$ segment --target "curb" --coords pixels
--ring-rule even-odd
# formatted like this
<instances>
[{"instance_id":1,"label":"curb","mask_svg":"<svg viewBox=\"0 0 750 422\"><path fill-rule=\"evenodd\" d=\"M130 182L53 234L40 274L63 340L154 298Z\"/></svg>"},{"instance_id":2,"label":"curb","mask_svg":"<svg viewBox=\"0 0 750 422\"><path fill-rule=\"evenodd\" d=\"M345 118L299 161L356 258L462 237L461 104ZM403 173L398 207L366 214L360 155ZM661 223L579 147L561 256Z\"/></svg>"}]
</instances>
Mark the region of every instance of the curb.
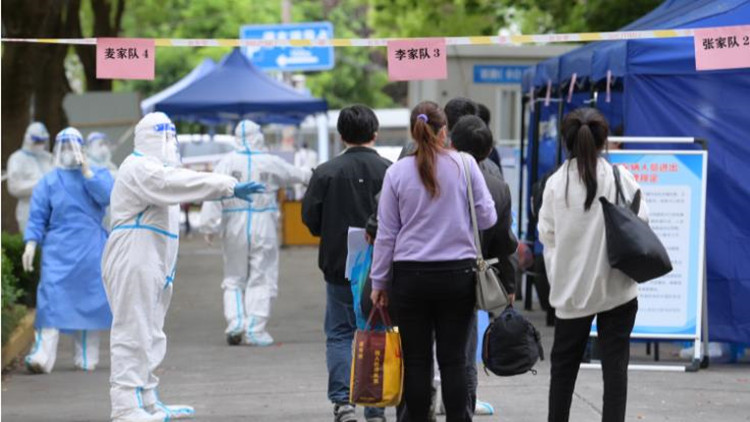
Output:
<instances>
[{"instance_id":1,"label":"curb","mask_svg":"<svg viewBox=\"0 0 750 422\"><path fill-rule=\"evenodd\" d=\"M24 316L15 329L7 343L2 346L2 368L4 368L10 364L14 359L26 351L34 339L34 323L36 310L32 309Z\"/></svg>"}]
</instances>

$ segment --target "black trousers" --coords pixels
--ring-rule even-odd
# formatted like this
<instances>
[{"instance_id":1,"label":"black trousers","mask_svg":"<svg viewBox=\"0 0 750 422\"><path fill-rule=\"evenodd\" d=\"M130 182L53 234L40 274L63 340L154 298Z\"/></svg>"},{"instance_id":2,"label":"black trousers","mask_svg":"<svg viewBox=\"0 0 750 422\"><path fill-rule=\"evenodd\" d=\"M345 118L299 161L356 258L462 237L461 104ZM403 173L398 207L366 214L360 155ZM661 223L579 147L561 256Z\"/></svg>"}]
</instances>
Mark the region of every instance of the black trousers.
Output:
<instances>
[{"instance_id":1,"label":"black trousers","mask_svg":"<svg viewBox=\"0 0 750 422\"><path fill-rule=\"evenodd\" d=\"M598 343L600 348L604 386L602 422L621 422L625 420L627 397L628 366L630 355L630 335L633 328L638 307L637 298L632 301L608 311L597 314ZM548 422L568 422L573 393L580 365L589 336L591 325L595 315L573 319L562 319L556 318L554 340L551 356L551 374Z\"/></svg>"},{"instance_id":2,"label":"black trousers","mask_svg":"<svg viewBox=\"0 0 750 422\"><path fill-rule=\"evenodd\" d=\"M411 422L427 422L431 400L433 357L432 347L434 339L441 376L441 385L446 413L446 422L465 422L473 420L468 403L470 394L466 368L466 351L474 315L475 301L475 280L472 260L421 263L417 262L394 262L392 295L402 339L405 369L404 396L406 415Z\"/></svg>"}]
</instances>

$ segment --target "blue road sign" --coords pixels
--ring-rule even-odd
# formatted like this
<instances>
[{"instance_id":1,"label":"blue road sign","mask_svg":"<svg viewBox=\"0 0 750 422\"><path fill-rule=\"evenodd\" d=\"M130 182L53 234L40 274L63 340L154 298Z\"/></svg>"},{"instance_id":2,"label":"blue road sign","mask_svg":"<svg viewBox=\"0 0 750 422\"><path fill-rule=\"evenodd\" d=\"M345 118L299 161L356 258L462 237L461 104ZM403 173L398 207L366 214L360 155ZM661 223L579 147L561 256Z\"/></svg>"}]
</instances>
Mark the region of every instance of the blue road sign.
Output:
<instances>
[{"instance_id":1,"label":"blue road sign","mask_svg":"<svg viewBox=\"0 0 750 422\"><path fill-rule=\"evenodd\" d=\"M515 65L474 65L473 77L474 83L479 84L521 84L523 73L529 66Z\"/></svg>"},{"instance_id":2,"label":"blue road sign","mask_svg":"<svg viewBox=\"0 0 750 422\"><path fill-rule=\"evenodd\" d=\"M334 68L334 47L243 47L243 51L255 66L267 71L298 71L326 70ZM278 24L270 25L245 25L240 28L240 39L282 40L303 39L317 40L322 39L333 39L333 25L329 22L313 22L309 23Z\"/></svg>"}]
</instances>

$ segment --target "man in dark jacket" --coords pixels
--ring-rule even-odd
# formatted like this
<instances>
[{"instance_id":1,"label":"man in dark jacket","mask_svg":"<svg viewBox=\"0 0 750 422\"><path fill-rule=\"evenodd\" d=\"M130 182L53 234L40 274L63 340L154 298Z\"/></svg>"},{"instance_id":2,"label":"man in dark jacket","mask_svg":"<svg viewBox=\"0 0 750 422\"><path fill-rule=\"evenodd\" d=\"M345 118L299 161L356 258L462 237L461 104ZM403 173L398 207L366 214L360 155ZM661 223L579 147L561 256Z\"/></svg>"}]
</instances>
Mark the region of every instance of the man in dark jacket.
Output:
<instances>
[{"instance_id":1,"label":"man in dark jacket","mask_svg":"<svg viewBox=\"0 0 750 422\"><path fill-rule=\"evenodd\" d=\"M349 227L364 227L369 216L376 212L377 204L375 196L381 189L386 170L391 163L373 149L379 125L374 112L366 106L355 105L341 110L337 124L338 131L347 148L343 153L315 169L302 203L302 219L313 235L322 237L319 252L319 267L323 272L327 286L325 323L327 364L329 373L328 396L334 406L334 422L356 422L354 406L349 403L349 392L351 357L351 346L356 328L352 294L350 282L344 278L347 253L347 237ZM365 408L365 417L368 422L385 421L383 409L375 408Z\"/></svg>"},{"instance_id":2,"label":"man in dark jacket","mask_svg":"<svg viewBox=\"0 0 750 422\"><path fill-rule=\"evenodd\" d=\"M482 173L496 207L498 218L496 225L481 232L482 252L485 258L497 258L499 262L495 266L512 304L515 290L515 268L511 261L511 257L516 251L518 244L516 236L512 232L511 198L510 189L501 174L497 174L480 165ZM483 121L478 116L465 116L460 118L453 128L451 135L452 145L456 150L469 153L480 163L485 162L493 147L492 133ZM476 404L477 372L475 361L477 345L477 328L475 323L467 348L467 369L472 402L472 410L480 410Z\"/></svg>"}]
</instances>

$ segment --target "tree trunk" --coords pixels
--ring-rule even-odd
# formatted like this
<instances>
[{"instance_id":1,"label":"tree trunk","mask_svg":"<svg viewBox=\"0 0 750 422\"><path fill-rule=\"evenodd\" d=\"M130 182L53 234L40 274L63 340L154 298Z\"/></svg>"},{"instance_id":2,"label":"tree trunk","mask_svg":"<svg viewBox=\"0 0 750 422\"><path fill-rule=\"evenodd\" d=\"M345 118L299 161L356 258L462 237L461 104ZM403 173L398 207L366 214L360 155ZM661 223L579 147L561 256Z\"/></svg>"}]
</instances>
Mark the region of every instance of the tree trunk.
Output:
<instances>
[{"instance_id":1,"label":"tree trunk","mask_svg":"<svg viewBox=\"0 0 750 422\"><path fill-rule=\"evenodd\" d=\"M65 96L70 90L65 71L64 62L68 49L67 45L8 43L3 46L2 70L2 161L5 166L9 156L21 147L25 129L32 119L45 123L52 137L68 123L62 104ZM66 38L75 33L73 26L78 24L80 0L39 0L35 1L15 0L2 0L4 36L23 38ZM16 200L7 193L6 184L2 186L2 230L17 231L15 217Z\"/></svg>"},{"instance_id":2,"label":"tree trunk","mask_svg":"<svg viewBox=\"0 0 750 422\"><path fill-rule=\"evenodd\" d=\"M36 55L39 51L34 44L20 43L4 43L2 50L2 67L1 71L2 87L2 122L0 136L2 140L2 166L6 168L8 157L22 146L24 133L32 118L31 107L34 88L34 75L38 64ZM42 0L31 2L24 0L2 0L2 9L3 37L28 38L42 36L37 31L50 25L50 15L55 7L56 0ZM2 183L2 214L0 218L2 230L14 232L18 229L15 215L16 199L7 193L7 185Z\"/></svg>"},{"instance_id":3,"label":"tree trunk","mask_svg":"<svg viewBox=\"0 0 750 422\"><path fill-rule=\"evenodd\" d=\"M38 70L35 76L34 108L36 120L44 121L52 137L68 125L67 117L63 105L64 98L71 90L65 71L65 59L69 50L69 45L37 45L40 49ZM80 0L67 0L63 6L57 10L58 16L50 30L56 37L64 38L73 36L80 31L79 13L80 7Z\"/></svg>"},{"instance_id":4,"label":"tree trunk","mask_svg":"<svg viewBox=\"0 0 750 422\"><path fill-rule=\"evenodd\" d=\"M31 94L33 85L31 72L24 66L26 59L30 54L31 44L13 43L8 43L3 46L2 67L2 122L0 136L2 140L2 162L4 169L10 155L21 147L25 131L30 119ZM6 183L2 183L2 190L2 230L14 232L18 230L15 214L16 199L8 194Z\"/></svg>"},{"instance_id":5,"label":"tree trunk","mask_svg":"<svg viewBox=\"0 0 750 422\"><path fill-rule=\"evenodd\" d=\"M118 37L121 27L122 17L124 12L125 0L91 0L91 3L94 16L94 26L93 37ZM77 45L76 51L83 66L86 79L86 91L111 91L113 81L109 79L96 79L96 47L87 45ZM80 22L73 26L78 29L75 37L82 37L82 32L80 26ZM112 14L113 4L115 10L115 14L112 18Z\"/></svg>"},{"instance_id":6,"label":"tree trunk","mask_svg":"<svg viewBox=\"0 0 750 422\"><path fill-rule=\"evenodd\" d=\"M69 45L40 46L48 51L38 55L44 59L39 61L42 71L38 72L35 83L34 104L35 119L44 122L52 138L68 125L67 117L63 105L64 96L71 91L65 72L64 62Z\"/></svg>"}]
</instances>

